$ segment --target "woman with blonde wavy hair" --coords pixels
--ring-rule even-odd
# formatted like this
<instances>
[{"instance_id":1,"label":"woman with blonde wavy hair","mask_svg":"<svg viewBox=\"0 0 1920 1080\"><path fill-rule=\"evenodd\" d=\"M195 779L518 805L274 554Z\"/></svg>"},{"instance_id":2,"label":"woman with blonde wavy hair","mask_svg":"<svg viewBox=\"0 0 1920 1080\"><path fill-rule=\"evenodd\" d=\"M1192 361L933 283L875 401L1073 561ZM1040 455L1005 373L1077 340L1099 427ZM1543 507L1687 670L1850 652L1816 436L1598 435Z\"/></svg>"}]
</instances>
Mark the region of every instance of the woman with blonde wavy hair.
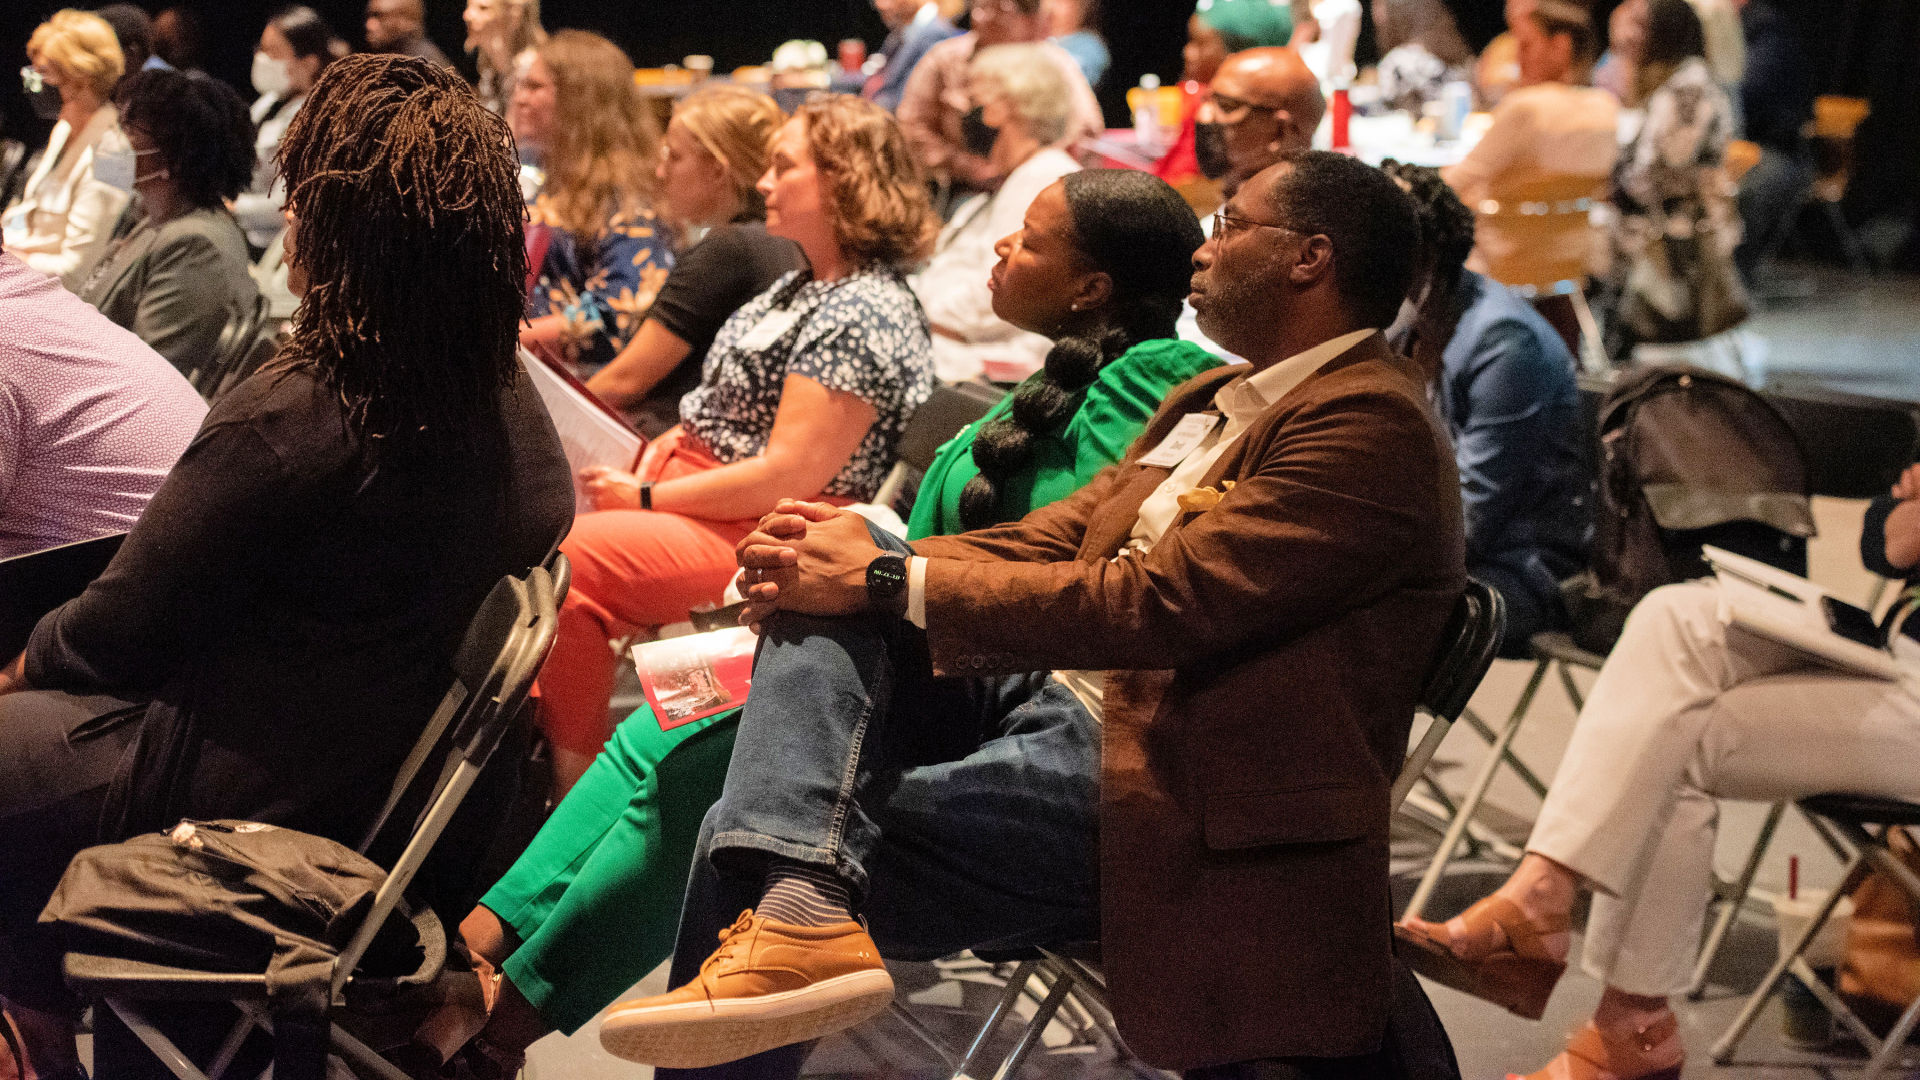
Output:
<instances>
[{"instance_id":1,"label":"woman with blonde wavy hair","mask_svg":"<svg viewBox=\"0 0 1920 1080\"><path fill-rule=\"evenodd\" d=\"M608 708L616 662L611 641L683 618L696 603L717 601L736 568L733 547L781 497L814 492L838 504L871 498L888 468L906 421L933 388L929 329L899 271L923 256L937 228L924 183L891 114L857 97L815 98L779 127L756 191L765 202L768 233L796 242L807 260L727 318L707 355L701 385L683 401L683 423L649 445L636 475L591 469L585 478L600 511L580 516L563 547L575 569L554 649L541 675L541 722L553 747L559 806L524 854L460 925L487 994L485 1019L449 1005L415 1035L416 1074L432 1070L456 1051L490 1058L510 1076L529 1045L553 1029L572 1033L670 953L695 831L726 764L730 730L711 717L664 731L650 713L637 713L609 740Z\"/></svg>"},{"instance_id":2,"label":"woman with blonde wavy hair","mask_svg":"<svg viewBox=\"0 0 1920 1080\"><path fill-rule=\"evenodd\" d=\"M21 197L0 219L7 249L35 269L75 289L106 246L115 222L130 199L135 160L118 124L112 93L124 70L123 55L110 25L93 13L64 8L35 29L27 45L28 66L20 72L24 88L37 115L57 121L40 162L27 181Z\"/></svg>"},{"instance_id":3,"label":"woman with blonde wavy hair","mask_svg":"<svg viewBox=\"0 0 1920 1080\"><path fill-rule=\"evenodd\" d=\"M627 411L644 434L654 437L679 422L679 400L698 384L703 361L718 331L733 312L785 274L805 265L799 248L790 240L767 233L765 203L755 186L767 165L770 140L786 117L770 97L740 87L715 85L680 101L668 126L658 176L663 211L684 228L706 230L699 242L680 253L645 322L617 357L586 383L602 400Z\"/></svg>"},{"instance_id":4,"label":"woman with blonde wavy hair","mask_svg":"<svg viewBox=\"0 0 1920 1080\"><path fill-rule=\"evenodd\" d=\"M507 117L523 154L532 157L541 178L530 209L529 250L537 277L529 296L522 344L554 348L587 374L599 370L625 345L646 317L673 264L671 237L653 209L659 142L658 127L633 81L634 67L625 53L607 39L584 31L561 30L525 54Z\"/></svg>"}]
</instances>

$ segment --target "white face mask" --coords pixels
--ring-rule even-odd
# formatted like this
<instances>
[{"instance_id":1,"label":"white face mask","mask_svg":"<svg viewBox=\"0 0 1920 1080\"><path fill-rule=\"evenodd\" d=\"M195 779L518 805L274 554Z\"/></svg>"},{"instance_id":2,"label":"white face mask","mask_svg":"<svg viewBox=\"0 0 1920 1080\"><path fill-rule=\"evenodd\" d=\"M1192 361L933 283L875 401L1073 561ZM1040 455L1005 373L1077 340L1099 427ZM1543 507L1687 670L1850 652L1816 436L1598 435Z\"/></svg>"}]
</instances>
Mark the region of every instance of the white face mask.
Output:
<instances>
[{"instance_id":1,"label":"white face mask","mask_svg":"<svg viewBox=\"0 0 1920 1080\"><path fill-rule=\"evenodd\" d=\"M120 191L131 193L136 171L136 157L130 149L103 149L96 150L93 161L93 175L96 180Z\"/></svg>"},{"instance_id":2,"label":"white face mask","mask_svg":"<svg viewBox=\"0 0 1920 1080\"><path fill-rule=\"evenodd\" d=\"M254 89L263 96L284 97L291 88L291 77L288 62L276 59L259 50L253 56L251 71L251 82Z\"/></svg>"}]
</instances>

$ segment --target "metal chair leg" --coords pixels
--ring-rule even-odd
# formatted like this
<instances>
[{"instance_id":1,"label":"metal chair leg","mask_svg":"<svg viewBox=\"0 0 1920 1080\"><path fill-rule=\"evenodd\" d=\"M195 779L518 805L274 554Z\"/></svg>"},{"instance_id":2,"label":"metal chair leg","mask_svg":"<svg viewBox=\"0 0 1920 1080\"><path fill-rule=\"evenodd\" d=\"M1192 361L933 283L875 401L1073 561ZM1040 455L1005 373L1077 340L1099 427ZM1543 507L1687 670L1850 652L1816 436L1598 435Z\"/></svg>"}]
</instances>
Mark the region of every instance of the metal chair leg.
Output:
<instances>
[{"instance_id":1,"label":"metal chair leg","mask_svg":"<svg viewBox=\"0 0 1920 1080\"><path fill-rule=\"evenodd\" d=\"M993 1080L1007 1080L1017 1072L1029 1054L1041 1041L1048 1025L1073 988L1076 979L1070 972L1062 971L1055 980L1051 989L1022 1033L1017 1043L994 1075Z\"/></svg>"},{"instance_id":2,"label":"metal chair leg","mask_svg":"<svg viewBox=\"0 0 1920 1080\"><path fill-rule=\"evenodd\" d=\"M1536 797L1544 798L1547 790L1547 785L1522 761L1509 750L1504 757L1505 762L1518 778L1532 790ZM1462 719L1467 721L1482 738L1491 745L1497 737L1490 727L1470 707L1463 710Z\"/></svg>"},{"instance_id":3,"label":"metal chair leg","mask_svg":"<svg viewBox=\"0 0 1920 1080\"><path fill-rule=\"evenodd\" d=\"M1609 368L1598 323L1589 305L1583 289L1576 286L1569 295L1580 330L1581 347L1579 359L1582 369L1590 373L1603 373Z\"/></svg>"},{"instance_id":4,"label":"metal chair leg","mask_svg":"<svg viewBox=\"0 0 1920 1080\"><path fill-rule=\"evenodd\" d=\"M1778 801L1770 810L1750 851L1749 856L1738 878L1730 884L1721 897L1722 907L1702 947L1685 996L1690 1000L1698 1000L1703 995L1708 973L1732 925L1737 918L1751 889L1753 881L1787 805Z\"/></svg>"},{"instance_id":5,"label":"metal chair leg","mask_svg":"<svg viewBox=\"0 0 1920 1080\"><path fill-rule=\"evenodd\" d=\"M1862 1080L1878 1080L1897 1064L1905 1052L1907 1041L1920 1017L1920 999L1916 999L1902 1014L1862 1074Z\"/></svg>"},{"instance_id":6,"label":"metal chair leg","mask_svg":"<svg viewBox=\"0 0 1920 1080\"><path fill-rule=\"evenodd\" d=\"M104 1001L128 1028L168 1070L181 1080L208 1080L207 1076L163 1033L157 1028L132 1004L117 998L109 997Z\"/></svg>"},{"instance_id":7,"label":"metal chair leg","mask_svg":"<svg viewBox=\"0 0 1920 1080\"><path fill-rule=\"evenodd\" d=\"M1537 664L1533 674L1509 717L1505 727L1496 738L1463 798L1434 856L1408 904L1403 919L1421 916L1447 865L1492 782L1495 773L1503 761L1545 675L1548 662L1544 661Z\"/></svg>"},{"instance_id":8,"label":"metal chair leg","mask_svg":"<svg viewBox=\"0 0 1920 1080\"><path fill-rule=\"evenodd\" d=\"M1855 854L1848 863L1839 884L1829 893L1816 913L1790 947L1779 958L1745 1004L1733 1023L1711 1049L1711 1058L1717 1064L1726 1064L1735 1048L1796 960L1815 937L1843 896L1849 891L1866 860L1864 854Z\"/></svg>"},{"instance_id":9,"label":"metal chair leg","mask_svg":"<svg viewBox=\"0 0 1920 1080\"><path fill-rule=\"evenodd\" d=\"M957 1067L958 1061L935 1032L897 1000L889 1005L889 1014L931 1050L941 1058L944 1065L950 1070Z\"/></svg>"},{"instance_id":10,"label":"metal chair leg","mask_svg":"<svg viewBox=\"0 0 1920 1080\"><path fill-rule=\"evenodd\" d=\"M958 1065L954 1069L951 1080L972 1080L972 1069L1008 1014L1025 991L1029 980L1038 966L1038 960L1020 961L1007 983L1002 994Z\"/></svg>"}]
</instances>

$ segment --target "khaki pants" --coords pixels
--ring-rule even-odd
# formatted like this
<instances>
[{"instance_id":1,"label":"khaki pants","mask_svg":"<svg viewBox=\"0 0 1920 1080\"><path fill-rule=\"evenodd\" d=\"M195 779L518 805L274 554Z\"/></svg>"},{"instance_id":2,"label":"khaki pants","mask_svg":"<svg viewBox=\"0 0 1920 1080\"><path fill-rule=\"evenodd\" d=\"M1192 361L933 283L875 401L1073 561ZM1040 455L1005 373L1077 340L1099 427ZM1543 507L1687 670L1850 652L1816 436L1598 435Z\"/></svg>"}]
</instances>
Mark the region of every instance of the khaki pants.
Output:
<instances>
[{"instance_id":1,"label":"khaki pants","mask_svg":"<svg viewBox=\"0 0 1920 1080\"><path fill-rule=\"evenodd\" d=\"M1652 996L1678 993L1687 986L1711 892L1712 861L1720 797L1770 802L1832 791L1920 800L1920 701L1900 684L1854 676L1813 663L1797 651L1722 625L1717 616L1718 588L1710 583L1692 583L1656 589L1634 609L1585 706L1528 847L1584 876L1596 890L1582 964L1589 974L1622 991Z\"/></svg>"}]
</instances>

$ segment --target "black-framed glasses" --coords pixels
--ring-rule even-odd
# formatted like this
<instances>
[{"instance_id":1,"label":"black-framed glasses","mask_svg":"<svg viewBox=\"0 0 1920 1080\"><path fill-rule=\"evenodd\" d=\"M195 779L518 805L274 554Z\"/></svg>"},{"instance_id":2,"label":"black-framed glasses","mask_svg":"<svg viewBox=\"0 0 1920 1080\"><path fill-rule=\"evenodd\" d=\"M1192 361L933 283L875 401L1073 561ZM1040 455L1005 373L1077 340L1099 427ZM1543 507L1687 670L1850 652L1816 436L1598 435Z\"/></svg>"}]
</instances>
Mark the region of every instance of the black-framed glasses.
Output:
<instances>
[{"instance_id":1,"label":"black-framed glasses","mask_svg":"<svg viewBox=\"0 0 1920 1080\"><path fill-rule=\"evenodd\" d=\"M1290 226L1276 223L1260 222L1230 214L1223 206L1213 213L1210 235L1213 240L1220 241L1231 235L1234 230L1246 228L1266 228L1306 235Z\"/></svg>"},{"instance_id":2,"label":"black-framed glasses","mask_svg":"<svg viewBox=\"0 0 1920 1080\"><path fill-rule=\"evenodd\" d=\"M1286 111L1284 106L1268 105L1237 98L1215 91L1208 93L1207 102L1221 117L1234 116L1233 120L1228 122L1236 123L1245 118L1245 114L1251 111L1257 111L1277 114Z\"/></svg>"}]
</instances>

